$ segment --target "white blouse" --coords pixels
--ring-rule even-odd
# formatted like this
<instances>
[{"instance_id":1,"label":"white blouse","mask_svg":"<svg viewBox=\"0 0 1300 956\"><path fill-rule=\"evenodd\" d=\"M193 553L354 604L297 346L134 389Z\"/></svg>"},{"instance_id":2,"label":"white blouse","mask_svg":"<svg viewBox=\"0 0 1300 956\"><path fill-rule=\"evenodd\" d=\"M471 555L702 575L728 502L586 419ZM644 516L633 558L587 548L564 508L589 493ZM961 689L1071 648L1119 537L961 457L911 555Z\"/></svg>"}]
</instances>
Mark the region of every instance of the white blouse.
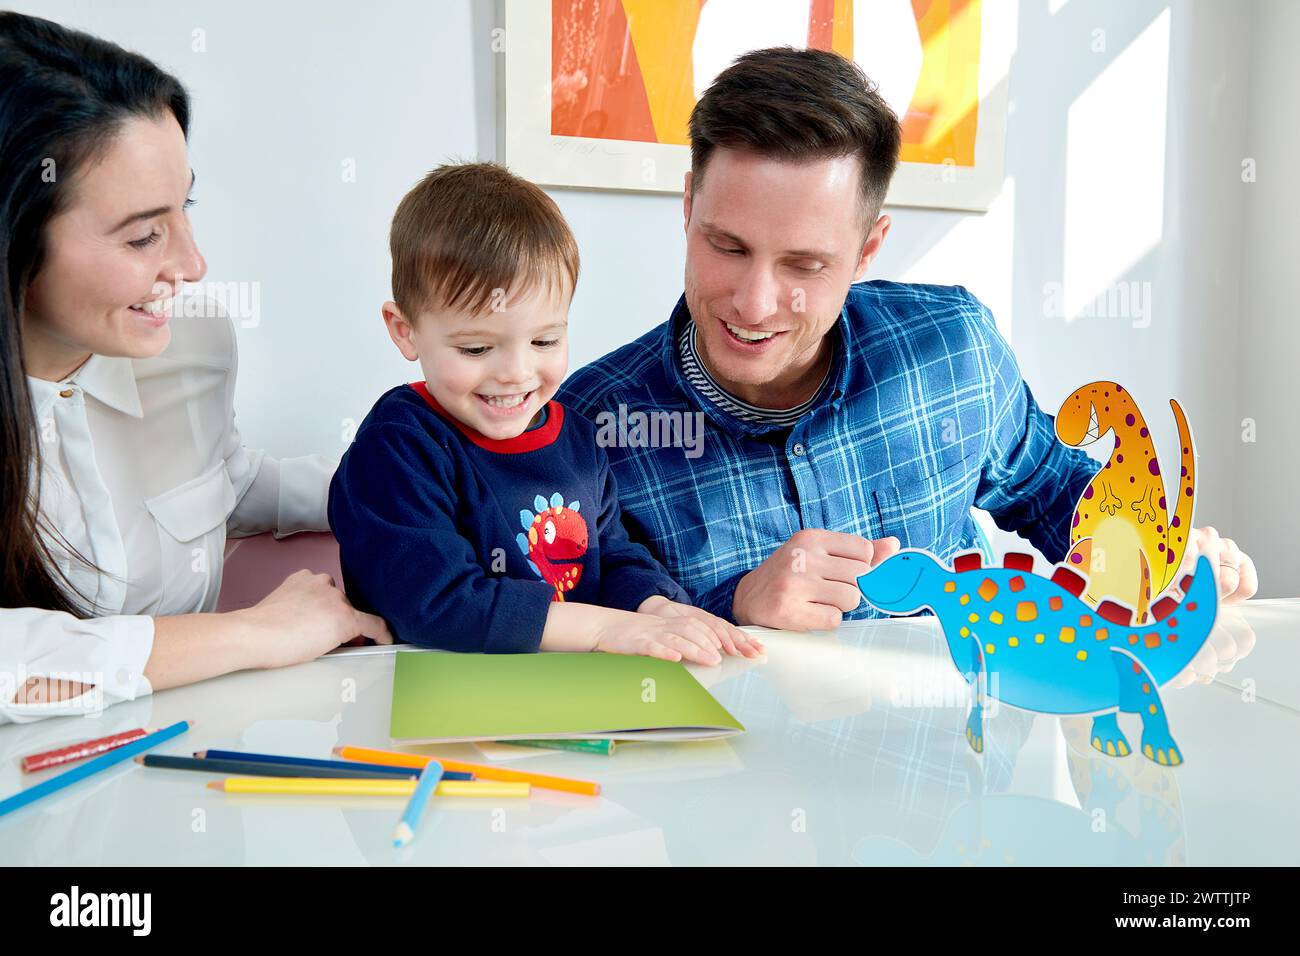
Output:
<instances>
[{"instance_id":1,"label":"white blouse","mask_svg":"<svg viewBox=\"0 0 1300 956\"><path fill-rule=\"evenodd\" d=\"M37 608L0 608L0 723L86 712L152 692L143 672L154 642L153 616L212 611L218 602L226 538L274 530L278 536L326 528L327 486L338 462L320 455L278 461L243 446L232 414L238 351L233 325L212 299L177 298L170 345L159 357L141 360L95 355L62 383L28 378L40 440L42 466L39 506L45 537L59 566L90 611L85 618ZM52 703L14 704L15 692L32 676L91 684L95 688L78 698ZM97 573L72 556L69 546L99 567Z\"/></svg>"}]
</instances>

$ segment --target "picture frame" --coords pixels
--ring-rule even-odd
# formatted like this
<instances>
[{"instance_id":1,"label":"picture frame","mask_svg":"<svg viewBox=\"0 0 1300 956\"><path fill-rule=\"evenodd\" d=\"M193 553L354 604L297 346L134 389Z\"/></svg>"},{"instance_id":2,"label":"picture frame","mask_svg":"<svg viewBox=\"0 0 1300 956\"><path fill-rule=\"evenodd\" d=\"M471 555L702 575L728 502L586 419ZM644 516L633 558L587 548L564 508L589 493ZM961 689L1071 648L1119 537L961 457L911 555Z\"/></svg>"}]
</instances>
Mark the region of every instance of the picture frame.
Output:
<instances>
[{"instance_id":1,"label":"picture frame","mask_svg":"<svg viewBox=\"0 0 1300 956\"><path fill-rule=\"evenodd\" d=\"M682 194L690 159L685 123L698 92L739 53L789 40L852 54L900 116L905 141L885 205L985 211L1002 186L1008 106L1008 71L1015 38L1015 5L994 0L934 0L924 5L905 0L700 0L551 0L501 0L504 49L499 76L499 154L514 172L548 187Z\"/></svg>"}]
</instances>

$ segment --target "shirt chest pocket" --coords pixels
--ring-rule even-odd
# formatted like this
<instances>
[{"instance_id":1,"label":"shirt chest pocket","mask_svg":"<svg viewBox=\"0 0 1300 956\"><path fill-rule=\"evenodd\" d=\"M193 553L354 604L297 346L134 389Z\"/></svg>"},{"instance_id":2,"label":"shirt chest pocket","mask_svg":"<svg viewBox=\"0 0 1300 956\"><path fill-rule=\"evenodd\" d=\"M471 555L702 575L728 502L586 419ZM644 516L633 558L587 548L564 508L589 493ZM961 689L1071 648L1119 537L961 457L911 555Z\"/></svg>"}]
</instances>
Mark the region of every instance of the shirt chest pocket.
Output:
<instances>
[{"instance_id":1,"label":"shirt chest pocket","mask_svg":"<svg viewBox=\"0 0 1300 956\"><path fill-rule=\"evenodd\" d=\"M933 473L901 476L896 484L876 489L872 491L883 526L883 536L898 536L902 547L924 549L937 554L945 554L960 536L969 518L979 474L978 459L973 456L945 466Z\"/></svg>"},{"instance_id":2,"label":"shirt chest pocket","mask_svg":"<svg viewBox=\"0 0 1300 956\"><path fill-rule=\"evenodd\" d=\"M226 523L236 504L236 497L223 461L195 479L145 501L145 506L157 525L162 585L159 612L172 614L205 611L215 608L221 580L221 570L226 534Z\"/></svg>"}]
</instances>

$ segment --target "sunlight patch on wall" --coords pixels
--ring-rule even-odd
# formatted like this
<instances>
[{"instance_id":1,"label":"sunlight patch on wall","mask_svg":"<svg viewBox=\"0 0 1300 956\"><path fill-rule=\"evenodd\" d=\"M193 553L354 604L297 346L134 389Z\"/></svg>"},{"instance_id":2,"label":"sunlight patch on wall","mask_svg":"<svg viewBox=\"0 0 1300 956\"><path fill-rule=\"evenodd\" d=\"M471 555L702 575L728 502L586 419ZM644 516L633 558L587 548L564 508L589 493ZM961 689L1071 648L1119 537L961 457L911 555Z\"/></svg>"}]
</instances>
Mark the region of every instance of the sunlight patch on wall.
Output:
<instances>
[{"instance_id":1,"label":"sunlight patch on wall","mask_svg":"<svg viewBox=\"0 0 1300 956\"><path fill-rule=\"evenodd\" d=\"M1171 10L1165 9L1078 97L1069 107L1065 190L1064 295L1067 322L1081 314L1102 314L1111 287L1163 238L1165 156Z\"/></svg>"}]
</instances>

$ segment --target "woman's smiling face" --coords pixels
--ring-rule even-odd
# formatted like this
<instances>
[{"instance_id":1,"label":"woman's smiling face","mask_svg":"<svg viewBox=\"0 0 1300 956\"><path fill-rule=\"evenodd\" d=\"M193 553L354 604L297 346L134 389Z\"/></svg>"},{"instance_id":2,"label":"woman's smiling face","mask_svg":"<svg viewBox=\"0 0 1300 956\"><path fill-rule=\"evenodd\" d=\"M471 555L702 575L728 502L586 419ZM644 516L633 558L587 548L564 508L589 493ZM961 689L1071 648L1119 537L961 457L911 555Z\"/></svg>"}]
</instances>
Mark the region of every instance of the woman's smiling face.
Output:
<instances>
[{"instance_id":1,"label":"woman's smiling face","mask_svg":"<svg viewBox=\"0 0 1300 956\"><path fill-rule=\"evenodd\" d=\"M200 281L207 267L195 244L186 208L192 183L185 138L175 118L169 113L157 118L135 116L125 121L107 148L76 175L67 204L47 225L43 263L27 289L23 315L23 351L26 374L56 381L72 373L93 354L142 358L159 354L170 340L171 301L184 282Z\"/></svg>"}]
</instances>

